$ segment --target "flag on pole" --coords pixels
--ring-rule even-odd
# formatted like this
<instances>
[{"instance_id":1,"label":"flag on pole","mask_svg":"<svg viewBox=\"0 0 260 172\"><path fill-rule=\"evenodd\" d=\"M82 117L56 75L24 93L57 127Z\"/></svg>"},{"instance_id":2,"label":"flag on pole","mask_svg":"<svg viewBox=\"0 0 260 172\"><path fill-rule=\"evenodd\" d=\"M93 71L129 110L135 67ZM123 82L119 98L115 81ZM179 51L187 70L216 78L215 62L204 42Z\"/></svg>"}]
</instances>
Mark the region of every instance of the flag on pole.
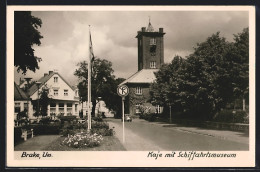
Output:
<instances>
[{"instance_id":1,"label":"flag on pole","mask_svg":"<svg viewBox=\"0 0 260 172\"><path fill-rule=\"evenodd\" d=\"M91 36L90 27L89 29L89 53L88 68L88 130L92 129L91 128L91 78L92 66L91 68L92 64L92 61L94 58L93 48L92 43Z\"/></svg>"},{"instance_id":2,"label":"flag on pole","mask_svg":"<svg viewBox=\"0 0 260 172\"><path fill-rule=\"evenodd\" d=\"M90 61L93 62L94 60L93 46L92 44L91 33L89 33L90 37L89 49L90 53Z\"/></svg>"}]
</instances>

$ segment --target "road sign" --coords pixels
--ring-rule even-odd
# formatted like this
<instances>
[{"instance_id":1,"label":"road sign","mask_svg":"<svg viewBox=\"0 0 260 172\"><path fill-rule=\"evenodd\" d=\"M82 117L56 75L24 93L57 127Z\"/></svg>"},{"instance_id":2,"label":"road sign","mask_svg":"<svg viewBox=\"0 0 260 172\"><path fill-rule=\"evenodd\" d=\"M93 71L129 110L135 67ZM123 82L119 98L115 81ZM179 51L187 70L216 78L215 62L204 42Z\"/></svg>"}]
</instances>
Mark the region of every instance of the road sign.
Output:
<instances>
[{"instance_id":1,"label":"road sign","mask_svg":"<svg viewBox=\"0 0 260 172\"><path fill-rule=\"evenodd\" d=\"M125 98L129 93L129 88L125 85L120 85L119 87L118 85L117 91L118 95L122 97L122 118L123 122L122 120L123 126L123 143L125 143L125 134L124 127L125 129L124 124L124 102Z\"/></svg>"},{"instance_id":2,"label":"road sign","mask_svg":"<svg viewBox=\"0 0 260 172\"><path fill-rule=\"evenodd\" d=\"M120 85L119 87L118 85L117 91L118 95L122 97L123 97L127 96L129 92L129 88L125 85Z\"/></svg>"}]
</instances>

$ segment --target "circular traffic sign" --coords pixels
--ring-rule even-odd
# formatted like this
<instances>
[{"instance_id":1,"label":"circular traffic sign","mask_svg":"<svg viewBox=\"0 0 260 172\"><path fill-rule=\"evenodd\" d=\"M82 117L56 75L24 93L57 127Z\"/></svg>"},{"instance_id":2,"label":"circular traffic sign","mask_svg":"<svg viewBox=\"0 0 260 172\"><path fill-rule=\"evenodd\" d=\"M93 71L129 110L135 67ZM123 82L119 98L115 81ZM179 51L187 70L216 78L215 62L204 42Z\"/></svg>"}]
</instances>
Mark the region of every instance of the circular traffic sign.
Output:
<instances>
[{"instance_id":1,"label":"circular traffic sign","mask_svg":"<svg viewBox=\"0 0 260 172\"><path fill-rule=\"evenodd\" d=\"M129 92L129 88L125 85L120 85L119 87L118 85L117 91L118 95L123 97L127 96Z\"/></svg>"}]
</instances>

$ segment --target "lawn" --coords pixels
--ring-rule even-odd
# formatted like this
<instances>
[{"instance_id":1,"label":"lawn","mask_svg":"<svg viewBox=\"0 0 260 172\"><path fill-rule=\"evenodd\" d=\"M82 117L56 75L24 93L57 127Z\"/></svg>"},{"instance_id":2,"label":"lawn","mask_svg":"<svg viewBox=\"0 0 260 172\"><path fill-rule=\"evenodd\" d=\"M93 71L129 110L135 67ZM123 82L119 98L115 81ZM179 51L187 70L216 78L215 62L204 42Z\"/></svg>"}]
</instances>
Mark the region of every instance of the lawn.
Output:
<instances>
[{"instance_id":1,"label":"lawn","mask_svg":"<svg viewBox=\"0 0 260 172\"><path fill-rule=\"evenodd\" d=\"M66 146L61 144L65 137L60 137L52 142L43 149L43 150L50 151L124 151L126 150L120 142L115 136L103 136L103 140L100 145L100 146L89 148L90 147L82 148L74 148Z\"/></svg>"}]
</instances>

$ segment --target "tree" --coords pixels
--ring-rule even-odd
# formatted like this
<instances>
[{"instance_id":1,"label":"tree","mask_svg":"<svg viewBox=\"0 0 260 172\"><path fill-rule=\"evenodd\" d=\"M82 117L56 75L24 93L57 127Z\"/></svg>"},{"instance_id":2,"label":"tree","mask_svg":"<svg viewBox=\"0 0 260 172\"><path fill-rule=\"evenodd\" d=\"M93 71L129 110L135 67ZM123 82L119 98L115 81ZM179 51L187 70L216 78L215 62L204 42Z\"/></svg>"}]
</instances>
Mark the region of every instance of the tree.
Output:
<instances>
[{"instance_id":1,"label":"tree","mask_svg":"<svg viewBox=\"0 0 260 172\"><path fill-rule=\"evenodd\" d=\"M234 36L235 43L233 45L233 50L231 54L230 52L230 59L233 64L234 68L233 80L233 84L234 90L233 88L234 95L234 99L243 99L243 110L245 110L245 102L246 98L248 101L249 97L249 30L250 29L247 28L243 29L242 33L236 34Z\"/></svg>"},{"instance_id":2,"label":"tree","mask_svg":"<svg viewBox=\"0 0 260 172\"><path fill-rule=\"evenodd\" d=\"M115 77L113 74L112 63L109 61L104 59L96 58L95 58L92 63L91 92L91 100L93 105L92 110L92 116L94 116L96 103L99 97L106 102L107 107L114 110L119 110L118 106L118 102L122 99L117 95L117 85L123 80L121 79L115 79ZM83 101L87 101L88 78L88 65L86 61L82 61L77 66L79 67L73 74L79 78L78 88L79 90L79 94L82 100Z\"/></svg>"},{"instance_id":3,"label":"tree","mask_svg":"<svg viewBox=\"0 0 260 172\"><path fill-rule=\"evenodd\" d=\"M27 70L31 70L31 71L35 72L36 69L39 69L38 63L42 59L34 55L34 50L32 47L33 45L37 45L39 46L41 44L40 39L43 38L43 37L38 30L39 27L41 27L42 23L41 19L38 18L31 15L31 12L27 11L16 11L14 14L14 66L18 67L17 70L18 72L22 71L23 74L26 74Z\"/></svg>"},{"instance_id":4,"label":"tree","mask_svg":"<svg viewBox=\"0 0 260 172\"><path fill-rule=\"evenodd\" d=\"M181 57L176 55L170 64L164 64L159 71L155 74L156 76L156 82L151 85L151 92L150 90L151 98L151 103L155 105L168 106L170 105L174 107L174 109L178 108L181 102L180 95L178 94L179 92L179 87L182 82L182 71L184 67L183 67L185 64L185 60Z\"/></svg>"},{"instance_id":5,"label":"tree","mask_svg":"<svg viewBox=\"0 0 260 172\"><path fill-rule=\"evenodd\" d=\"M51 98L49 96L49 87L48 89L47 85L44 85L41 91L39 92L39 113L37 113L38 103L38 99L33 101L32 101L34 109L36 110L36 114L35 112L34 116L42 115L40 116L47 116L48 106L51 100Z\"/></svg>"},{"instance_id":6,"label":"tree","mask_svg":"<svg viewBox=\"0 0 260 172\"><path fill-rule=\"evenodd\" d=\"M48 109L48 105L50 102L51 97L50 99L49 96L49 88L46 86L44 86L44 87L40 93L40 97L39 101L40 105L40 113L42 116L46 116L48 115L47 113Z\"/></svg>"},{"instance_id":7,"label":"tree","mask_svg":"<svg viewBox=\"0 0 260 172\"><path fill-rule=\"evenodd\" d=\"M198 44L193 53L189 55L186 59L176 56L171 63L163 66L156 75L156 82L151 85L151 100L153 104L158 104L166 106L171 105L175 110L179 111L186 112L193 117L208 120L212 119L213 115L221 109L226 107L227 104L232 102L248 93L248 45L248 29L244 29L242 33L235 35L235 42L233 43L228 42L224 37L220 37L219 32L207 38L207 40Z\"/></svg>"}]
</instances>

